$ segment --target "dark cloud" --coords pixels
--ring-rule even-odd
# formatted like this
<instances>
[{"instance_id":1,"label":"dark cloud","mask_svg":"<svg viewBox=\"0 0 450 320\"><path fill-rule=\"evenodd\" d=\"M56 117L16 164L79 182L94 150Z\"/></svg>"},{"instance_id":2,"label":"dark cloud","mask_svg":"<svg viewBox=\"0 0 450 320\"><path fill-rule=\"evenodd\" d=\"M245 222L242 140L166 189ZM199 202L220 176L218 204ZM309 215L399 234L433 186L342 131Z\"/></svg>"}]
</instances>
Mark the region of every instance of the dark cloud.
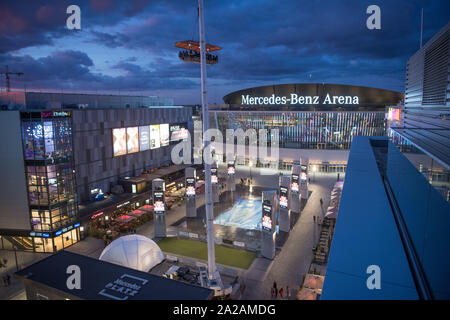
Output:
<instances>
[{"instance_id":1,"label":"dark cloud","mask_svg":"<svg viewBox=\"0 0 450 320\"><path fill-rule=\"evenodd\" d=\"M41 89L90 90L94 90L115 91L119 90L134 91L141 91L170 88L177 89L191 88L195 85L194 81L183 78L166 78L162 77L157 73L130 62L122 62L114 66L114 69L122 71L122 74L115 76L110 76L98 73L91 72L89 68L94 65L92 60L84 53L80 51L66 50L68 51L57 51L48 56L36 59L28 55L20 56L16 56L9 54L0 54L0 58L6 65L13 66L15 70L26 70L24 76L13 80L14 87L18 89L27 88Z\"/></svg>"},{"instance_id":2,"label":"dark cloud","mask_svg":"<svg viewBox=\"0 0 450 320\"><path fill-rule=\"evenodd\" d=\"M255 85L292 82L329 82L358 84L403 91L406 61L419 48L420 8L425 7L424 40L426 41L449 21L450 2L443 0L380 1L364 0L347 1L315 0L306 1L294 0L226 0L206 0L205 4L207 40L224 48L219 52L219 65L208 67L209 83L219 100L227 91ZM4 53L11 63L16 62L20 68L26 62L35 68L44 68L48 79L61 79L81 89L95 86L106 89L123 88L127 90L166 90L163 92L182 92L179 96L188 96L185 91L197 84L200 73L198 65L183 63L176 58L177 50L173 45L178 40L198 39L198 30L196 1L174 0L132 0L128 1L108 0L87 0L77 1L51 0L30 2L27 6L17 1L3 1L0 5L0 53ZM65 8L72 3L80 5L82 12L82 31L76 47L79 51L49 52L46 58L35 59L31 57L7 54L26 47L52 44L55 38L61 38L73 34L65 28ZM122 74L115 77L93 72L99 62L80 55L83 51L83 44L95 43L104 48L103 61L109 59L109 48L124 48L135 50L135 54L112 66L109 73ZM382 30L367 30L366 25L366 8L372 4L380 5ZM30 83L45 83L45 79L27 71ZM72 74L57 69L70 60ZM52 58L62 63L45 66ZM140 59L143 51L151 59ZM193 103L182 99L179 103Z\"/></svg>"}]
</instances>

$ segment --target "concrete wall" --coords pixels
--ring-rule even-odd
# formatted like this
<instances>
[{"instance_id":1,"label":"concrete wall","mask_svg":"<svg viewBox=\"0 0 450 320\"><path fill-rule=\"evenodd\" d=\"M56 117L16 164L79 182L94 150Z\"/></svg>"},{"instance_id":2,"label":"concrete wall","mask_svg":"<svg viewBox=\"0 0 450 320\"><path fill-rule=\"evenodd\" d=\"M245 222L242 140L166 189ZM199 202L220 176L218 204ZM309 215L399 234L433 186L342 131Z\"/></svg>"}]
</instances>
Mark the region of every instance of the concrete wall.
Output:
<instances>
[{"instance_id":1,"label":"concrete wall","mask_svg":"<svg viewBox=\"0 0 450 320\"><path fill-rule=\"evenodd\" d=\"M0 229L19 230L31 230L28 204L25 171L21 139L21 134L20 115L18 111L0 111L0 202Z\"/></svg>"}]
</instances>

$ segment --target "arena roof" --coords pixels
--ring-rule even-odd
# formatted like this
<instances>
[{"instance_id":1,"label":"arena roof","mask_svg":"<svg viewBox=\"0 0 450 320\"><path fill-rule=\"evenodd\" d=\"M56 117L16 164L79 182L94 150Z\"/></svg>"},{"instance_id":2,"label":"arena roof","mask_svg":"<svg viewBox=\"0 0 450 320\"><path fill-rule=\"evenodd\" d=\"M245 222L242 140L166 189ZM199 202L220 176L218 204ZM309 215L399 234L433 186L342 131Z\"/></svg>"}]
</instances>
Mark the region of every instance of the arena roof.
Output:
<instances>
[{"instance_id":1,"label":"arena roof","mask_svg":"<svg viewBox=\"0 0 450 320\"><path fill-rule=\"evenodd\" d=\"M316 107L320 108L329 106L336 107L340 106L345 107L381 107L398 105L404 98L404 94L399 92L382 89L359 86L336 84L301 83L299 84L284 84L263 86L245 89L233 92L223 97L224 102L229 105L252 106L267 106L286 107L293 106L301 108Z\"/></svg>"}]
</instances>

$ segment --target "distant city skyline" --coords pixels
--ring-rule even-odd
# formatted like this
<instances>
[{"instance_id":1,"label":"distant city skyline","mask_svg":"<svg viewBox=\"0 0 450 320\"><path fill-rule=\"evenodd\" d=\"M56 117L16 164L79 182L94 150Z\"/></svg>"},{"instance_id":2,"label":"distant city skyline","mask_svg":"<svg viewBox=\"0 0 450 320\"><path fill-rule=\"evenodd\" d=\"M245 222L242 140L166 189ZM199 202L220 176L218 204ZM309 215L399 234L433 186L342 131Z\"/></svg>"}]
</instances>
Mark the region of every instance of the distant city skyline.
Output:
<instances>
[{"instance_id":1,"label":"distant city skyline","mask_svg":"<svg viewBox=\"0 0 450 320\"><path fill-rule=\"evenodd\" d=\"M208 42L221 46L218 65L208 67L209 103L223 103L222 97L230 92L251 87L273 84L315 82L360 85L404 92L406 60L418 50L420 41L420 10L424 8L424 43L448 22L449 2L444 0L422 1L348 1L344 3L337 1L211 1L205 0L206 35ZM23 2L5 0L0 5L0 71L8 65L10 70L25 72L24 76L11 78L11 87L16 90L29 90L166 96L175 98L175 104L200 104L200 65L184 63L178 59L178 49L173 46L176 41L192 39L198 41L197 1L176 0L166 1L133 0L129 1L99 0L85 0L74 2L62 0ZM66 25L66 7L76 3L81 9L81 30L67 30ZM366 8L374 3L381 8L381 30L367 30L366 25ZM5 80L2 76L0 86L4 92Z\"/></svg>"}]
</instances>

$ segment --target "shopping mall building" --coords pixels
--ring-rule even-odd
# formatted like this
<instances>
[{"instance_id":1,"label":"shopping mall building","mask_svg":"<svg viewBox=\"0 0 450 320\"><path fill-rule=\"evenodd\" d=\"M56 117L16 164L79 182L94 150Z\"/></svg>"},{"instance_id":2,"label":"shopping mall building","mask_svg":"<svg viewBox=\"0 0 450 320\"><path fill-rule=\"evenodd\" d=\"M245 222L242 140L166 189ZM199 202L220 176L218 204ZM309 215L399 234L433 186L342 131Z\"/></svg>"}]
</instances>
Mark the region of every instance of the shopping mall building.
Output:
<instances>
[{"instance_id":1,"label":"shopping mall building","mask_svg":"<svg viewBox=\"0 0 450 320\"><path fill-rule=\"evenodd\" d=\"M144 171L158 168L171 163L171 148L193 131L192 116L192 109L178 106L132 106L128 108L111 108L107 105L72 109L60 101L61 108L57 109L52 108L53 104L47 104L48 110L25 105L19 107L9 104L7 110L0 111L1 182L0 187L0 248L25 250L41 252L54 252L67 247L80 240L80 217L78 204L92 200L98 193L108 193L124 179L138 176ZM137 184L130 194L139 193ZM127 104L126 99L132 98L125 96L120 99ZM97 101L101 101L102 97L98 97Z\"/></svg>"},{"instance_id":2,"label":"shopping mall building","mask_svg":"<svg viewBox=\"0 0 450 320\"><path fill-rule=\"evenodd\" d=\"M403 101L403 94L399 92L368 87L334 84L286 84L265 86L246 89L230 93L223 98L225 105L212 105L209 112L210 122L210 127L219 129L225 138L226 129L264 129L268 130L267 141L271 140L270 130L279 129L280 164L279 169L290 169L291 163L299 161L300 157L308 157L317 171L328 172L341 172L345 171L350 146L353 136L385 136L387 132L387 117L388 111L400 107Z\"/></svg>"}]
</instances>

